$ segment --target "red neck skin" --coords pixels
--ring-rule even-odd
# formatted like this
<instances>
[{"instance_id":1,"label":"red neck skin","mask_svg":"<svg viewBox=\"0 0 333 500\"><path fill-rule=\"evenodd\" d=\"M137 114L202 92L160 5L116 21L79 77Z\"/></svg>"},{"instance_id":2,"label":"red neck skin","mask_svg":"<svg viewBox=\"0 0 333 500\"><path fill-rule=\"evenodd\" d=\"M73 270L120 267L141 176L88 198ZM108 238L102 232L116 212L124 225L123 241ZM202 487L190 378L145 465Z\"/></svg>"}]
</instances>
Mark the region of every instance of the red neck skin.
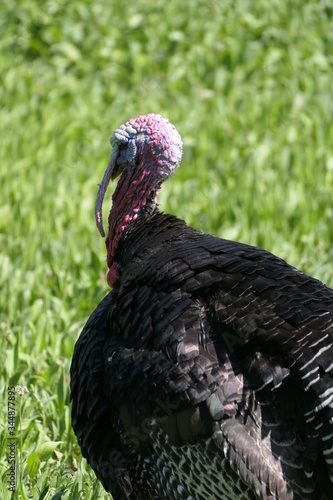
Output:
<instances>
[{"instance_id":1,"label":"red neck skin","mask_svg":"<svg viewBox=\"0 0 333 500\"><path fill-rule=\"evenodd\" d=\"M119 285L120 279L120 274L117 263L115 259L115 254L121 237L124 231L130 222L136 219L141 208L145 206L148 198L154 188L158 188L157 187L150 170L144 167L141 161L134 173L127 169L122 173L112 197L112 206L108 220L109 230L106 238L107 258L107 264L109 268L107 275L107 281L110 287L114 288Z\"/></svg>"}]
</instances>

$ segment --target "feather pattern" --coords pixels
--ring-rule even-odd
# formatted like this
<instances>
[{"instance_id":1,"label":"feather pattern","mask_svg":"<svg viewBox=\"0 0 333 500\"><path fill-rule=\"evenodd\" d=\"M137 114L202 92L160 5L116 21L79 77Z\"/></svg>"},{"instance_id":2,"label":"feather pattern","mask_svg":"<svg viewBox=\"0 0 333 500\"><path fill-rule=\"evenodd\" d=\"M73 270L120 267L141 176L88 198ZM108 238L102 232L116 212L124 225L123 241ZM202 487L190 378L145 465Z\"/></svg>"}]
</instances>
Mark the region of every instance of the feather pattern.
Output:
<instances>
[{"instance_id":1,"label":"feather pattern","mask_svg":"<svg viewBox=\"0 0 333 500\"><path fill-rule=\"evenodd\" d=\"M168 498L181 499L279 499L333 499L333 290L317 280L304 274L269 252L243 244L222 239L196 231L174 216L159 213L156 206L141 209L138 217L130 222L113 250L118 272L117 284L92 314L76 343L71 370L72 421L82 452L114 499Z\"/></svg>"}]
</instances>

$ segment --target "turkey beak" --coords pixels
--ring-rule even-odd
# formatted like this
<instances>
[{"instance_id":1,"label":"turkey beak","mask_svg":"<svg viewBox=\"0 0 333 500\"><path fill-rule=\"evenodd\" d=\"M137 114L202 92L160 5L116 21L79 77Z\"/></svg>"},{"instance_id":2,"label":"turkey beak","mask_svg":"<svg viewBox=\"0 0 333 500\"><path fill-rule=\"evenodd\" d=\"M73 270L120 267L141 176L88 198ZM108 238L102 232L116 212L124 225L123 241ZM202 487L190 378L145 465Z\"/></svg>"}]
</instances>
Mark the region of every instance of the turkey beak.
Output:
<instances>
[{"instance_id":1,"label":"turkey beak","mask_svg":"<svg viewBox=\"0 0 333 500\"><path fill-rule=\"evenodd\" d=\"M99 185L99 189L97 195L95 206L95 218L97 227L102 237L106 236L105 235L103 226L102 213L102 208L105 195L108 186L110 182L110 180L114 180L117 176L117 172L116 165L118 153L117 148L114 148L112 152L110 162L104 174L102 181Z\"/></svg>"}]
</instances>

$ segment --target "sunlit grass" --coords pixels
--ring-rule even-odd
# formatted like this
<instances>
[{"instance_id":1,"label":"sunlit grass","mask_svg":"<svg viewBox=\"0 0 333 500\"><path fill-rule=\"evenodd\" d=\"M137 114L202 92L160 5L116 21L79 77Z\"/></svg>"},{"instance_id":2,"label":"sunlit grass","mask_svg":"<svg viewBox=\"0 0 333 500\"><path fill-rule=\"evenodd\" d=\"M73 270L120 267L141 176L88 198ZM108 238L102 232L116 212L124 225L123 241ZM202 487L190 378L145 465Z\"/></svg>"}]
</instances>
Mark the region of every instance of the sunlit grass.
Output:
<instances>
[{"instance_id":1,"label":"sunlit grass","mask_svg":"<svg viewBox=\"0 0 333 500\"><path fill-rule=\"evenodd\" d=\"M17 446L16 490L13 499L104 498L104 491L83 459L70 425L69 370L74 343L87 317L107 291L105 279L105 247L94 225L94 198L110 154L109 137L115 128L132 116L149 112L163 113L176 125L184 140L184 157L182 167L160 192L161 209L172 212L201 230L267 248L301 269L333 285L332 251L333 229L332 189L333 185L333 7L330 1L258 1L224 2L192 0L188 2L145 0L138 2L39 1L26 0L14 5L10 0L3 0L0 7L0 136L0 202L0 388L4 404L0 422L0 499L12 498L6 487L7 459L7 386L27 385L29 393L22 396L21 424L17 405L16 431L22 426L22 457Z\"/></svg>"}]
</instances>

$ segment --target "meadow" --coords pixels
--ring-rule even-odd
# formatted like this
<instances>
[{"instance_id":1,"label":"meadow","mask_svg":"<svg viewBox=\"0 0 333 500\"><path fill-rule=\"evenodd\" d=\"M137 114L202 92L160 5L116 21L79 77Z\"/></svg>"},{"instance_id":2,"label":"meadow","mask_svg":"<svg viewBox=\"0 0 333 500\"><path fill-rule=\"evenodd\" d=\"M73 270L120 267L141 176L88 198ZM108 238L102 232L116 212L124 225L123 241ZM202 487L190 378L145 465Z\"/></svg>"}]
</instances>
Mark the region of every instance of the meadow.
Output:
<instances>
[{"instance_id":1,"label":"meadow","mask_svg":"<svg viewBox=\"0 0 333 500\"><path fill-rule=\"evenodd\" d=\"M134 2L66 0L1 0L0 11L0 388L2 401L0 417L0 499L109 499L82 456L71 426L69 392L69 370L75 342L86 319L107 292L105 245L94 224L94 200L111 152L109 139L114 129L132 117L150 112L164 114L174 123L185 141L182 166L160 191L160 209L177 215L198 229L268 249L309 274L333 286L333 2L329 0L241 0L237 2L212 0L138 0ZM10 430L14 429L16 491L8 490ZM15 416L9 421L9 387L28 387L22 396L15 392ZM111 201L112 185L105 202L105 220Z\"/></svg>"}]
</instances>

